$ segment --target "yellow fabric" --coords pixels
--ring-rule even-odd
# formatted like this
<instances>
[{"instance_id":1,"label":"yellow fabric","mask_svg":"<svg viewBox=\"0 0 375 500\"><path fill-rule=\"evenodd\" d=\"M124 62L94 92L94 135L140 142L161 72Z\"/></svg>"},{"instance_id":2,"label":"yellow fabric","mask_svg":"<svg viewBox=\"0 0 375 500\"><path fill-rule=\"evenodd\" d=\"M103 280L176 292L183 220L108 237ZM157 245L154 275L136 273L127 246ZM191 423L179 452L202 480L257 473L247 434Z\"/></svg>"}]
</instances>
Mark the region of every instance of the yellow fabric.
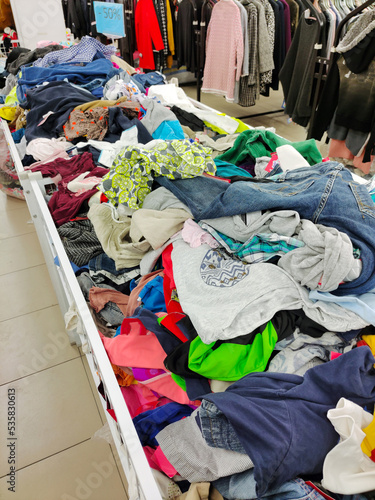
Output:
<instances>
[{"instance_id":1,"label":"yellow fabric","mask_svg":"<svg viewBox=\"0 0 375 500\"><path fill-rule=\"evenodd\" d=\"M25 128L27 123L26 120L25 110L19 106L17 104L15 116L11 123L10 122L9 126L12 130L14 127L16 131L22 128Z\"/></svg>"},{"instance_id":2,"label":"yellow fabric","mask_svg":"<svg viewBox=\"0 0 375 500\"><path fill-rule=\"evenodd\" d=\"M242 133L244 131L249 130L249 126L247 125L239 119L231 117L240 124L239 125L235 132L236 133Z\"/></svg>"},{"instance_id":3,"label":"yellow fabric","mask_svg":"<svg viewBox=\"0 0 375 500\"><path fill-rule=\"evenodd\" d=\"M217 134L222 134L227 135L227 132L224 130L206 121L204 121L204 124L209 128L215 132L219 133Z\"/></svg>"},{"instance_id":4,"label":"yellow fabric","mask_svg":"<svg viewBox=\"0 0 375 500\"><path fill-rule=\"evenodd\" d=\"M175 45L173 31L173 26L171 10L169 1L166 2L167 18L167 34L169 50L172 55L176 54L175 53Z\"/></svg>"},{"instance_id":5,"label":"yellow fabric","mask_svg":"<svg viewBox=\"0 0 375 500\"><path fill-rule=\"evenodd\" d=\"M15 117L16 113L16 107L14 106L4 106L0 108L0 117L8 121L13 121Z\"/></svg>"},{"instance_id":6,"label":"yellow fabric","mask_svg":"<svg viewBox=\"0 0 375 500\"><path fill-rule=\"evenodd\" d=\"M373 355L375 356L375 336L373 335L363 335L362 338L369 346Z\"/></svg>"},{"instance_id":7,"label":"yellow fabric","mask_svg":"<svg viewBox=\"0 0 375 500\"><path fill-rule=\"evenodd\" d=\"M5 100L5 104L8 105L18 104L18 99L16 94L17 86L14 86L12 90L10 91Z\"/></svg>"},{"instance_id":8,"label":"yellow fabric","mask_svg":"<svg viewBox=\"0 0 375 500\"><path fill-rule=\"evenodd\" d=\"M373 449L374 451L375 449L375 415L372 421L366 428L362 429L362 430L366 435L361 444L361 448L362 450L367 456L371 457Z\"/></svg>"},{"instance_id":9,"label":"yellow fabric","mask_svg":"<svg viewBox=\"0 0 375 500\"><path fill-rule=\"evenodd\" d=\"M75 108L77 110L86 111L86 110L98 107L112 107L117 105L128 100L126 96L124 96L116 100L99 100L93 101L80 105Z\"/></svg>"},{"instance_id":10,"label":"yellow fabric","mask_svg":"<svg viewBox=\"0 0 375 500\"><path fill-rule=\"evenodd\" d=\"M167 67L168 69L172 68L173 64L173 57L172 55L168 55L167 58Z\"/></svg>"}]
</instances>

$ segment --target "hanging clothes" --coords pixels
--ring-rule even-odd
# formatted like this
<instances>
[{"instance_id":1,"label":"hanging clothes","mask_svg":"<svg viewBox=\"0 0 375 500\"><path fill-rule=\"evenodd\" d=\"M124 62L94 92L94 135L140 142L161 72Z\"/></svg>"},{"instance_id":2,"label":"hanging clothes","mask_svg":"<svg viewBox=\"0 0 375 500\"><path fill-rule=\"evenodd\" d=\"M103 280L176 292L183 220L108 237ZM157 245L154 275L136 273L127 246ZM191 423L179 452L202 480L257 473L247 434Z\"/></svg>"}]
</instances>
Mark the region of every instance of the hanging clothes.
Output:
<instances>
[{"instance_id":1,"label":"hanging clothes","mask_svg":"<svg viewBox=\"0 0 375 500\"><path fill-rule=\"evenodd\" d=\"M141 68L146 69L155 69L155 65L153 53L153 45L156 50L164 50L164 44L160 29L156 12L154 7L153 0L139 0L135 10L135 26L137 45L139 52L139 63Z\"/></svg>"},{"instance_id":2,"label":"hanging clothes","mask_svg":"<svg viewBox=\"0 0 375 500\"><path fill-rule=\"evenodd\" d=\"M279 75L283 89L285 101L285 110L295 123L305 127L308 123L312 112L311 99L315 61L315 55L314 46L319 40L319 24L318 20L311 20L302 15L292 44Z\"/></svg>"},{"instance_id":3,"label":"hanging clothes","mask_svg":"<svg viewBox=\"0 0 375 500\"><path fill-rule=\"evenodd\" d=\"M183 0L178 5L176 29L176 35L177 67L186 66L187 71L195 72L197 69L197 52L195 44L195 28L199 25L201 18L202 0Z\"/></svg>"},{"instance_id":4,"label":"hanging clothes","mask_svg":"<svg viewBox=\"0 0 375 500\"><path fill-rule=\"evenodd\" d=\"M228 101L234 101L234 93L235 81L238 81L241 75L244 54L243 37L241 23L241 16L238 8L232 0L221 0L213 9L210 23L207 30L206 53L206 59L204 71L202 92L209 92L225 96Z\"/></svg>"},{"instance_id":5,"label":"hanging clothes","mask_svg":"<svg viewBox=\"0 0 375 500\"><path fill-rule=\"evenodd\" d=\"M373 83L375 74L375 13L371 10L362 14L355 22L336 48L331 67L311 129L311 136L319 140L327 129L331 138L346 140L348 146L350 145L354 157L361 152L355 149L358 141L353 142L353 130L358 138L358 133L371 135L362 143L365 147L364 162L370 162L370 155L375 144L375 91ZM365 172L369 170L369 165L361 165ZM343 127L347 131L340 137L335 134L343 133Z\"/></svg>"}]
</instances>

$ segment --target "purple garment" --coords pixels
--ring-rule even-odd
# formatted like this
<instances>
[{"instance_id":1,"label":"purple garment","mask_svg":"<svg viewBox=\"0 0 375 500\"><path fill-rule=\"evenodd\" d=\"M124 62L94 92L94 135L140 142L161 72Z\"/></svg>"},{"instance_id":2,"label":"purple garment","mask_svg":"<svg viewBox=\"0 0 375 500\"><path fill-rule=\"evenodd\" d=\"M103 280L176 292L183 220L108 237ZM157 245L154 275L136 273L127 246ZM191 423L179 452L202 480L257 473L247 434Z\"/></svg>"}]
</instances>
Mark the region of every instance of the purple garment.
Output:
<instances>
[{"instance_id":1,"label":"purple garment","mask_svg":"<svg viewBox=\"0 0 375 500\"><path fill-rule=\"evenodd\" d=\"M84 201L88 199L94 194L98 192L96 187L82 193L74 193L67 188L68 183L84 172L90 172L90 176L103 177L109 170L103 167L99 167L94 164L90 153L84 153L81 155L77 155L69 160L59 159L55 161L36 167L35 171L40 170L43 176L51 176L60 174L62 179L58 184L58 191L54 192L48 203L48 206L56 226L60 226L68 221L78 213Z\"/></svg>"},{"instance_id":2,"label":"purple garment","mask_svg":"<svg viewBox=\"0 0 375 500\"><path fill-rule=\"evenodd\" d=\"M255 177L255 163L252 159L238 166L243 169L247 172L253 177Z\"/></svg>"},{"instance_id":3,"label":"purple garment","mask_svg":"<svg viewBox=\"0 0 375 500\"><path fill-rule=\"evenodd\" d=\"M284 6L284 10L285 30L285 53L287 53L291 45L291 27L290 12L290 8L286 0L281 0Z\"/></svg>"},{"instance_id":4,"label":"purple garment","mask_svg":"<svg viewBox=\"0 0 375 500\"><path fill-rule=\"evenodd\" d=\"M370 405L375 401L375 383L374 358L369 347L361 346L340 356L336 359L308 370L304 377L294 375L268 372L250 374L237 381L224 392L206 395L203 400L213 403L220 412L206 411L205 415L200 414L202 434L210 446L231 449L231 441L238 439L254 464L254 472L257 485L257 493L260 498L268 489L279 485L302 474L314 474L321 473L325 456L338 443L338 436L327 416L328 410L335 408L339 399L343 397L361 406ZM231 427L235 432L235 437L231 432Z\"/></svg>"}]
</instances>

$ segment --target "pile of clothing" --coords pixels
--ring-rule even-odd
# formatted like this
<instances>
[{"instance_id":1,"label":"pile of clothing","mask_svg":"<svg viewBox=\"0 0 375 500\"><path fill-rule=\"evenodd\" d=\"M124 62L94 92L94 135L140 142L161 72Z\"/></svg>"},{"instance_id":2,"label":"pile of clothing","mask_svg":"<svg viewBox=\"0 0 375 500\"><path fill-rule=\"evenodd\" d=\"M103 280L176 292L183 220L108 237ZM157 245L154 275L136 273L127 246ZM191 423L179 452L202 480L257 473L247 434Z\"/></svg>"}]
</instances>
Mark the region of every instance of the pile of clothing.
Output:
<instances>
[{"instance_id":1,"label":"pile of clothing","mask_svg":"<svg viewBox=\"0 0 375 500\"><path fill-rule=\"evenodd\" d=\"M213 110L196 108L179 87L164 83L143 88L149 75L140 75L143 82L114 66L110 47L90 51L90 61L81 61L89 53L79 45L50 52L44 58L21 66L21 74L14 75L15 112L24 118L12 126L24 167L42 173L50 187L48 205L114 371L147 458L165 498L181 498L189 490L189 498L236 499L272 498L365 500L375 488L375 425L373 417L375 397L375 225L374 182L361 183L342 164L323 160L314 140L291 143L268 129L257 129ZM97 49L97 42L85 39L81 43Z\"/></svg>"}]
</instances>

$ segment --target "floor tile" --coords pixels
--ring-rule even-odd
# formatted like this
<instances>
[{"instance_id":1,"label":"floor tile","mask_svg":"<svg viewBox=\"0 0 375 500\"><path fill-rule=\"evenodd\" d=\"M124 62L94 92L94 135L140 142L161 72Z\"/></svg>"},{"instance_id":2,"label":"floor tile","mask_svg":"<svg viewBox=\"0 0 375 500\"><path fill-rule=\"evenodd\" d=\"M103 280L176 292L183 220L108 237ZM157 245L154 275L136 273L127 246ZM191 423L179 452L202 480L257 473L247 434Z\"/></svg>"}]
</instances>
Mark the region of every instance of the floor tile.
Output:
<instances>
[{"instance_id":1,"label":"floor tile","mask_svg":"<svg viewBox=\"0 0 375 500\"><path fill-rule=\"evenodd\" d=\"M46 263L45 261L36 232L28 233L20 236L16 236L2 240L0 244L0 275L7 274L16 271Z\"/></svg>"},{"instance_id":2,"label":"floor tile","mask_svg":"<svg viewBox=\"0 0 375 500\"><path fill-rule=\"evenodd\" d=\"M117 466L122 482L125 486L125 489L128 490L128 481L125 475L125 473L122 465L121 462L116 446L113 444L111 447Z\"/></svg>"},{"instance_id":3,"label":"floor tile","mask_svg":"<svg viewBox=\"0 0 375 500\"><path fill-rule=\"evenodd\" d=\"M31 221L31 216L26 205L24 207L17 209L7 211L1 213L0 240L3 239L21 235L31 233L35 231L34 225Z\"/></svg>"},{"instance_id":4,"label":"floor tile","mask_svg":"<svg viewBox=\"0 0 375 500\"><path fill-rule=\"evenodd\" d=\"M116 500L124 500L128 498L122 482L109 445L103 440L94 440L90 440L73 447L35 464L16 472L15 483L15 493L10 493L7 489L9 485L6 478L0 479L0 498L4 499L23 500L76 500L80 499L99 500L107 499Z\"/></svg>"},{"instance_id":5,"label":"floor tile","mask_svg":"<svg viewBox=\"0 0 375 500\"><path fill-rule=\"evenodd\" d=\"M2 191L0 191L0 213L6 211L8 211L27 207L26 203L27 202L10 196L8 196Z\"/></svg>"},{"instance_id":6,"label":"floor tile","mask_svg":"<svg viewBox=\"0 0 375 500\"><path fill-rule=\"evenodd\" d=\"M56 365L66 361L80 357L79 348L70 345L68 337L64 329L64 322L58 306L53 306L48 308L5 321L0 323L0 385L10 382Z\"/></svg>"},{"instance_id":7,"label":"floor tile","mask_svg":"<svg viewBox=\"0 0 375 500\"><path fill-rule=\"evenodd\" d=\"M0 295L0 321L6 320L57 304L57 300L48 272L46 265L41 265L1 276L0 277L0 290L2 291Z\"/></svg>"},{"instance_id":8,"label":"floor tile","mask_svg":"<svg viewBox=\"0 0 375 500\"><path fill-rule=\"evenodd\" d=\"M17 468L23 468L90 438L103 425L100 417L80 358L56 366L12 383L0 387L0 401L7 401L9 388L14 389L16 394L16 446ZM6 443L13 439L8 433L1 431L0 436L0 478L8 473L7 454ZM1 429L7 429L7 404L1 404L0 409L0 421Z\"/></svg>"}]
</instances>

